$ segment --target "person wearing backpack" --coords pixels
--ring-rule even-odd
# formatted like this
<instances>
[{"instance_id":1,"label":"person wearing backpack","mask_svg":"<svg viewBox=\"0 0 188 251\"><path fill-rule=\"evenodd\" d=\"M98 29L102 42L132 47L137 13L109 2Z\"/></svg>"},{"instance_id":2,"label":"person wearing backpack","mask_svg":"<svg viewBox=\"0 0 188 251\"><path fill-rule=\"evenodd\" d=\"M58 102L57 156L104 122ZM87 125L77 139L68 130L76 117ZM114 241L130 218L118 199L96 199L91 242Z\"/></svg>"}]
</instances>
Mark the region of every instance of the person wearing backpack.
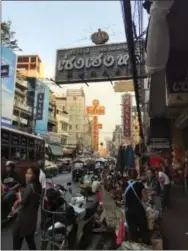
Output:
<instances>
[{"instance_id":1,"label":"person wearing backpack","mask_svg":"<svg viewBox=\"0 0 188 251\"><path fill-rule=\"evenodd\" d=\"M13 250L20 250L22 246L23 240L25 239L29 248L29 250L36 250L36 245L34 239L37 222L38 212L39 207L40 203L42 190L41 185L39 179L40 174L40 170L37 168L32 167L34 168L28 168L26 174L26 186L21 195L21 207L18 213L18 215L15 223L13 229Z\"/></svg>"},{"instance_id":2,"label":"person wearing backpack","mask_svg":"<svg viewBox=\"0 0 188 251\"><path fill-rule=\"evenodd\" d=\"M148 228L147 225L147 221L146 212L144 206L142 202L147 200L147 197L144 185L141 182L137 181L137 173L136 169L129 169L128 172L129 181L125 183L125 201L126 215L126 219L128 226L131 238L132 241L137 242L139 237L143 238L141 239L144 244L149 245L150 241ZM139 232L138 234L138 230L139 228ZM140 232L140 237L139 235Z\"/></svg>"}]
</instances>

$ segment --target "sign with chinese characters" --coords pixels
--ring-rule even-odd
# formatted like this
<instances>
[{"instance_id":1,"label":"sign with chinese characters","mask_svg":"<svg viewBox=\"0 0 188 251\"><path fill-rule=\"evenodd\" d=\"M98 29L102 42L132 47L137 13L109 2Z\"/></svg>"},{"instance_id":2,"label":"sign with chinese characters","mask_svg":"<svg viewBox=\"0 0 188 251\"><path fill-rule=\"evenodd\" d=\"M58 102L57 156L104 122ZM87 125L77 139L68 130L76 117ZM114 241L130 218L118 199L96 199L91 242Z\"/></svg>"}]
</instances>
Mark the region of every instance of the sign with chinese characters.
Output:
<instances>
[{"instance_id":1,"label":"sign with chinese characters","mask_svg":"<svg viewBox=\"0 0 188 251\"><path fill-rule=\"evenodd\" d=\"M103 127L103 125L102 124L98 124L98 129L102 129Z\"/></svg>"},{"instance_id":2,"label":"sign with chinese characters","mask_svg":"<svg viewBox=\"0 0 188 251\"><path fill-rule=\"evenodd\" d=\"M100 82L112 80L119 80L132 79L132 70L129 57L128 48L126 43L117 43L113 44L109 44L77 48L67 49L61 49L57 50L56 57L56 65L55 80L57 84L77 83L90 82ZM141 78L146 77L145 66L145 57L143 48L139 49L145 45L143 40L143 46L141 46L139 41L139 45L135 42L135 52L137 66L138 78L141 77Z\"/></svg>"},{"instance_id":3,"label":"sign with chinese characters","mask_svg":"<svg viewBox=\"0 0 188 251\"><path fill-rule=\"evenodd\" d=\"M129 94L122 96L122 109L123 125L123 132L125 140L131 140L131 130L132 118L131 113L132 99L131 95L127 95Z\"/></svg>"},{"instance_id":4,"label":"sign with chinese characters","mask_svg":"<svg viewBox=\"0 0 188 251\"><path fill-rule=\"evenodd\" d=\"M105 107L104 106L92 107L94 106L89 106L85 109L87 110L87 114L90 115L105 115Z\"/></svg>"},{"instance_id":5,"label":"sign with chinese characters","mask_svg":"<svg viewBox=\"0 0 188 251\"><path fill-rule=\"evenodd\" d=\"M49 99L50 91L48 86L43 82L39 80L36 80L35 102L35 121L36 119L35 128L35 132L40 135L42 135L47 134L48 130L49 111Z\"/></svg>"},{"instance_id":6,"label":"sign with chinese characters","mask_svg":"<svg viewBox=\"0 0 188 251\"><path fill-rule=\"evenodd\" d=\"M105 108L104 106L100 106L99 100L95 99L92 101L92 105L94 106L88 106L86 107L86 111L88 115L105 115Z\"/></svg>"},{"instance_id":7,"label":"sign with chinese characters","mask_svg":"<svg viewBox=\"0 0 188 251\"><path fill-rule=\"evenodd\" d=\"M92 126L92 133L94 148L97 152L98 149L99 141L99 137L98 122L98 117L96 116L93 117Z\"/></svg>"},{"instance_id":8,"label":"sign with chinese characters","mask_svg":"<svg viewBox=\"0 0 188 251\"><path fill-rule=\"evenodd\" d=\"M38 120L42 120L43 118L43 113L44 99L44 93L38 93L37 96L37 100L36 115L36 119Z\"/></svg>"},{"instance_id":9,"label":"sign with chinese characters","mask_svg":"<svg viewBox=\"0 0 188 251\"><path fill-rule=\"evenodd\" d=\"M1 77L3 78L4 77L8 77L9 75L9 65L1 65Z\"/></svg>"}]
</instances>

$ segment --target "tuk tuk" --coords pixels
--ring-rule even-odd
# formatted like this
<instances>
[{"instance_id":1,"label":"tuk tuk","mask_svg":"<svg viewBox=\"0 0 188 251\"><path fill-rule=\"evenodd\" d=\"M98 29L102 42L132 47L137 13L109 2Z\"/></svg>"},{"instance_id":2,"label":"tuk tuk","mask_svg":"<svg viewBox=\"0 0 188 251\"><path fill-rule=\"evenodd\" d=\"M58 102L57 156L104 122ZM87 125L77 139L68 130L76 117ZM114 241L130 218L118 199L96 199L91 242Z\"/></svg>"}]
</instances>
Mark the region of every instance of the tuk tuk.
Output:
<instances>
[{"instance_id":1,"label":"tuk tuk","mask_svg":"<svg viewBox=\"0 0 188 251\"><path fill-rule=\"evenodd\" d=\"M78 182L83 176L85 173L84 168L84 164L85 162L81 160L77 159L73 161L73 166L72 175L72 179L74 182Z\"/></svg>"}]
</instances>

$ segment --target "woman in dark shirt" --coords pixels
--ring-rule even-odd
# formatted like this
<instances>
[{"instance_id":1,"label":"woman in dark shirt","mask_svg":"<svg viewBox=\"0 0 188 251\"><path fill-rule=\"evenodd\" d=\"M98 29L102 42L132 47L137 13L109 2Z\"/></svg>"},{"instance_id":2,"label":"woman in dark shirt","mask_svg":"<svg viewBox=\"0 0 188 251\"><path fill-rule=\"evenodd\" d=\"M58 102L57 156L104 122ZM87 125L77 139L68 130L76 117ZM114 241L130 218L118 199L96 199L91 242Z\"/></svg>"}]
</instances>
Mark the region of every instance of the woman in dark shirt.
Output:
<instances>
[{"instance_id":1,"label":"woman in dark shirt","mask_svg":"<svg viewBox=\"0 0 188 251\"><path fill-rule=\"evenodd\" d=\"M13 230L13 250L19 250L21 249L24 238L25 238L27 243L30 250L36 250L36 247L34 239L34 235L36 227L37 221L38 212L40 201L42 189L41 190L41 185L39 181L40 170L35 168L28 168L28 169L26 173L26 186L21 197L21 208L19 211Z\"/></svg>"},{"instance_id":2,"label":"woman in dark shirt","mask_svg":"<svg viewBox=\"0 0 188 251\"><path fill-rule=\"evenodd\" d=\"M148 232L147 223L146 213L144 207L142 203L142 200L146 200L147 198L145 191L144 185L136 180L137 176L137 171L134 169L130 169L128 172L129 180L125 185L125 198L126 214L126 218L131 236L132 241L133 241L137 242L138 238L138 228L144 244L149 244L149 236Z\"/></svg>"}]
</instances>

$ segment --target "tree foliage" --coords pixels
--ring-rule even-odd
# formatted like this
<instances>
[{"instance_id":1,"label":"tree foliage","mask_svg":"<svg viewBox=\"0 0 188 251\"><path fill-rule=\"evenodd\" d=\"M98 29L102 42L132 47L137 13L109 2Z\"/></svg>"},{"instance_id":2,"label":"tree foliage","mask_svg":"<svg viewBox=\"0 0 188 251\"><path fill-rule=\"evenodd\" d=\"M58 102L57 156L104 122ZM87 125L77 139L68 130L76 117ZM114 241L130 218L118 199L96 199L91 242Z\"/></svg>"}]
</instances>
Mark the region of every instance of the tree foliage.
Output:
<instances>
[{"instance_id":1,"label":"tree foliage","mask_svg":"<svg viewBox=\"0 0 188 251\"><path fill-rule=\"evenodd\" d=\"M18 40L15 39L15 37L16 31L15 33L12 29L12 23L9 19L7 22L2 22L1 25L1 43L7 47L13 50L16 50L21 51L21 50L18 45Z\"/></svg>"}]
</instances>

